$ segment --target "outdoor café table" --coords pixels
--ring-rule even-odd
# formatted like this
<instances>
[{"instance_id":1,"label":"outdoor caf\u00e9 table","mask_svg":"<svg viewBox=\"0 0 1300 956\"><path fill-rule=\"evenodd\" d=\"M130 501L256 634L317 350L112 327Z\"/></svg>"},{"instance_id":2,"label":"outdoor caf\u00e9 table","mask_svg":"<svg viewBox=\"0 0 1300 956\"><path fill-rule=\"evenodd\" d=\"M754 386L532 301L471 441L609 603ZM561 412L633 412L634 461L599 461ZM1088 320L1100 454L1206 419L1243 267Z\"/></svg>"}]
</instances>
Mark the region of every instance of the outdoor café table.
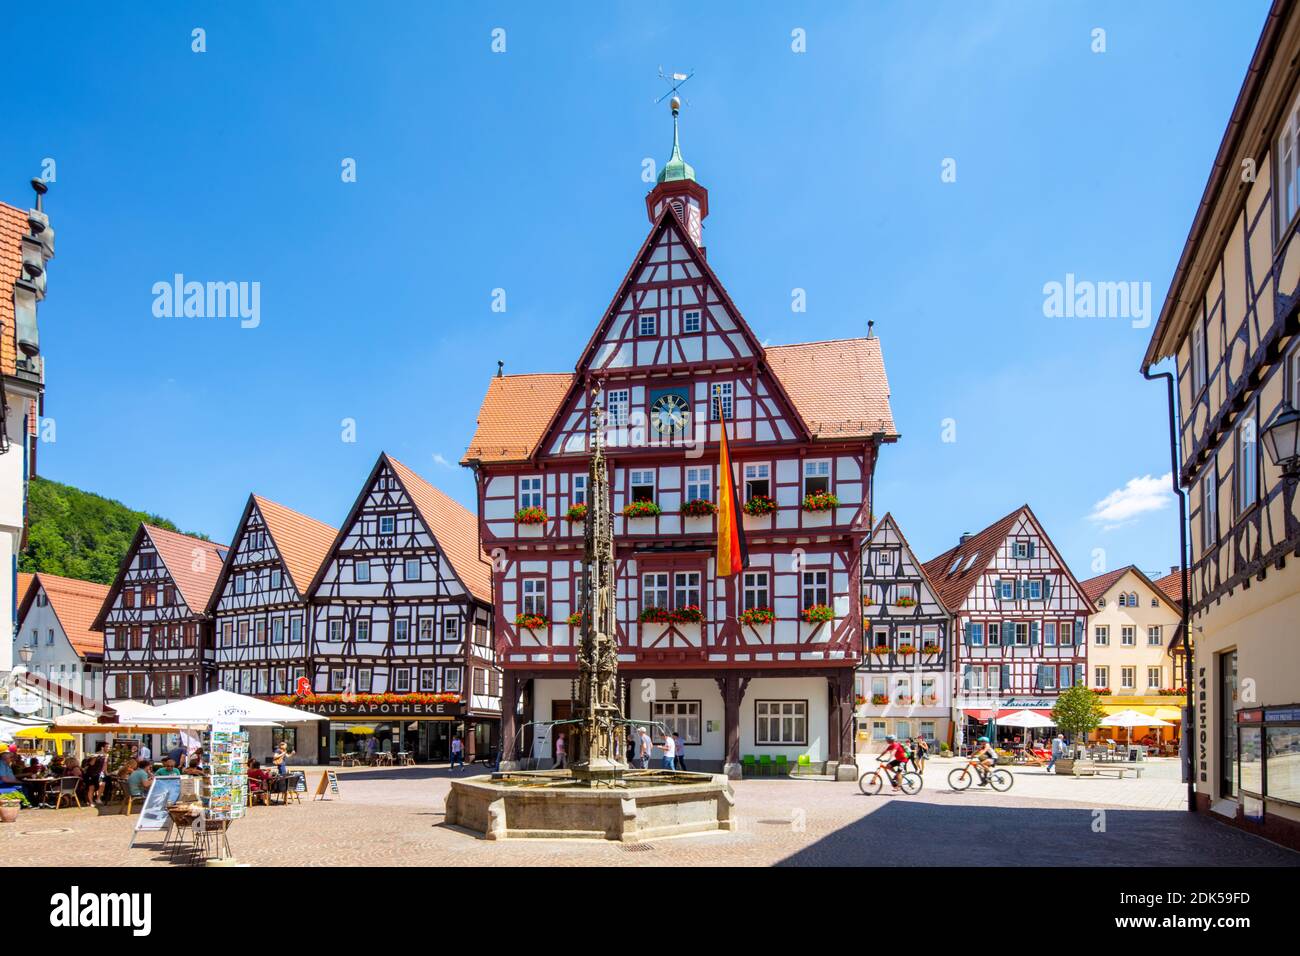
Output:
<instances>
[{"instance_id":1,"label":"outdoor caf\u00e9 table","mask_svg":"<svg viewBox=\"0 0 1300 956\"><path fill-rule=\"evenodd\" d=\"M21 781L25 789L30 786L29 799L35 792L39 791L39 796L36 801L38 808L52 808L54 804L48 803L49 792L52 787L57 788L59 781L58 777L36 777L25 779Z\"/></svg>"}]
</instances>

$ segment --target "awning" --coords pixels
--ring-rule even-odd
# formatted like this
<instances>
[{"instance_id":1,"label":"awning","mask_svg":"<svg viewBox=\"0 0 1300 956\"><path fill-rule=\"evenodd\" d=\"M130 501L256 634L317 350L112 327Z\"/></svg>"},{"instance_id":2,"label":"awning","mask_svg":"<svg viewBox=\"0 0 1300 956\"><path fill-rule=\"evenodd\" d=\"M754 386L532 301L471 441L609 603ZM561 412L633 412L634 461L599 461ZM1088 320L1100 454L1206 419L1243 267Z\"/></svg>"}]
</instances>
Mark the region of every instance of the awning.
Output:
<instances>
[{"instance_id":1,"label":"awning","mask_svg":"<svg viewBox=\"0 0 1300 956\"><path fill-rule=\"evenodd\" d=\"M48 731L43 727L32 727L18 731L13 735L15 739L36 740L47 740L55 742L57 753L62 755L64 744L74 742L73 736L65 733L53 733Z\"/></svg>"},{"instance_id":2,"label":"awning","mask_svg":"<svg viewBox=\"0 0 1300 956\"><path fill-rule=\"evenodd\" d=\"M1176 722L1181 720L1181 708L1152 705L1122 705L1104 704L1101 709L1109 716L1115 715L1125 711L1133 711L1156 719Z\"/></svg>"},{"instance_id":3,"label":"awning","mask_svg":"<svg viewBox=\"0 0 1300 956\"><path fill-rule=\"evenodd\" d=\"M963 708L963 713L967 716L981 722L986 722L992 717L999 719L1027 710L1047 718L1051 718L1051 709L1036 708L1006 707L995 711L988 709L969 709Z\"/></svg>"}]
</instances>

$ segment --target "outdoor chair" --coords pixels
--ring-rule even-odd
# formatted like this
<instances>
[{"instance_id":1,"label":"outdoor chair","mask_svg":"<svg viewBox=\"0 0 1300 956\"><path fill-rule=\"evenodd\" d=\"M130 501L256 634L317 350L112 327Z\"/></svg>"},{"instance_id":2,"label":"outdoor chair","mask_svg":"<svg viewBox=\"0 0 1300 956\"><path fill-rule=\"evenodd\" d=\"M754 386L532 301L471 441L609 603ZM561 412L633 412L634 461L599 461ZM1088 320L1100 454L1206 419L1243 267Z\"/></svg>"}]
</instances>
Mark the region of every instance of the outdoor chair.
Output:
<instances>
[{"instance_id":1,"label":"outdoor chair","mask_svg":"<svg viewBox=\"0 0 1300 956\"><path fill-rule=\"evenodd\" d=\"M759 759L760 770L763 775L767 775L770 773L772 764L772 759L770 755L764 754Z\"/></svg>"},{"instance_id":2,"label":"outdoor chair","mask_svg":"<svg viewBox=\"0 0 1300 956\"><path fill-rule=\"evenodd\" d=\"M757 772L757 764L754 756L750 754L742 756L742 776L746 773L753 774Z\"/></svg>"},{"instance_id":3,"label":"outdoor chair","mask_svg":"<svg viewBox=\"0 0 1300 956\"><path fill-rule=\"evenodd\" d=\"M811 773L811 758L806 754L798 755L797 762L797 773Z\"/></svg>"},{"instance_id":4,"label":"outdoor chair","mask_svg":"<svg viewBox=\"0 0 1300 956\"><path fill-rule=\"evenodd\" d=\"M54 809L59 809L66 798L71 798L80 809L81 801L78 793L78 789L81 782L80 778L73 776L60 777L56 801Z\"/></svg>"},{"instance_id":5,"label":"outdoor chair","mask_svg":"<svg viewBox=\"0 0 1300 956\"><path fill-rule=\"evenodd\" d=\"M776 755L775 762L775 767L778 775L788 775L789 771L788 762L786 757L784 754Z\"/></svg>"}]
</instances>

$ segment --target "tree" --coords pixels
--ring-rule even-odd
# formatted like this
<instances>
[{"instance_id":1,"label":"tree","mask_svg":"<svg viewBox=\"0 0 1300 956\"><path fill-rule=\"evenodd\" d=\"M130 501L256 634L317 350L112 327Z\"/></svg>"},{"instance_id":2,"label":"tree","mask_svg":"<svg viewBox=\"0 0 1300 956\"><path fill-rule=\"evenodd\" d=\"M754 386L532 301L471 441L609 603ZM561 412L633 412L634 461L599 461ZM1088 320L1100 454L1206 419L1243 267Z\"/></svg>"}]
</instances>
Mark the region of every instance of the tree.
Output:
<instances>
[{"instance_id":1,"label":"tree","mask_svg":"<svg viewBox=\"0 0 1300 956\"><path fill-rule=\"evenodd\" d=\"M178 530L172 522L155 515L131 509L116 501L34 475L29 484L27 546L19 558L19 571L40 572L108 584L114 580L121 562L139 525L143 522L170 530Z\"/></svg>"},{"instance_id":2,"label":"tree","mask_svg":"<svg viewBox=\"0 0 1300 956\"><path fill-rule=\"evenodd\" d=\"M1098 726L1106 716L1100 701L1100 696L1086 686L1076 685L1060 693L1050 715L1060 730L1072 739L1077 735L1084 737Z\"/></svg>"}]
</instances>

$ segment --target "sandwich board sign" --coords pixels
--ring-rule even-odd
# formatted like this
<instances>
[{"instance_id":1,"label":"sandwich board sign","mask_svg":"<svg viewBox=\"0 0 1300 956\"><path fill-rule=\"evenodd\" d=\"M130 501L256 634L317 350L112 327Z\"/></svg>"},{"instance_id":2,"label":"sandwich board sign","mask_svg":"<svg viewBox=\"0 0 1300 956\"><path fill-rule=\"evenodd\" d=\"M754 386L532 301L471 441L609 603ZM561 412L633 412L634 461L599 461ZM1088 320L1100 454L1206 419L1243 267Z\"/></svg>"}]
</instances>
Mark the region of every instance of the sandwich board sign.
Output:
<instances>
[{"instance_id":1,"label":"sandwich board sign","mask_svg":"<svg viewBox=\"0 0 1300 956\"><path fill-rule=\"evenodd\" d=\"M167 808L180 799L182 778L178 775L172 776L154 777L152 784L147 792L128 847L133 847L136 839L140 833L148 831L169 831L172 825L171 818Z\"/></svg>"},{"instance_id":2,"label":"sandwich board sign","mask_svg":"<svg viewBox=\"0 0 1300 956\"><path fill-rule=\"evenodd\" d=\"M327 787L330 793L336 796L340 796L338 785L338 780L336 771L332 769L328 769L322 774L313 799L325 800Z\"/></svg>"}]
</instances>

